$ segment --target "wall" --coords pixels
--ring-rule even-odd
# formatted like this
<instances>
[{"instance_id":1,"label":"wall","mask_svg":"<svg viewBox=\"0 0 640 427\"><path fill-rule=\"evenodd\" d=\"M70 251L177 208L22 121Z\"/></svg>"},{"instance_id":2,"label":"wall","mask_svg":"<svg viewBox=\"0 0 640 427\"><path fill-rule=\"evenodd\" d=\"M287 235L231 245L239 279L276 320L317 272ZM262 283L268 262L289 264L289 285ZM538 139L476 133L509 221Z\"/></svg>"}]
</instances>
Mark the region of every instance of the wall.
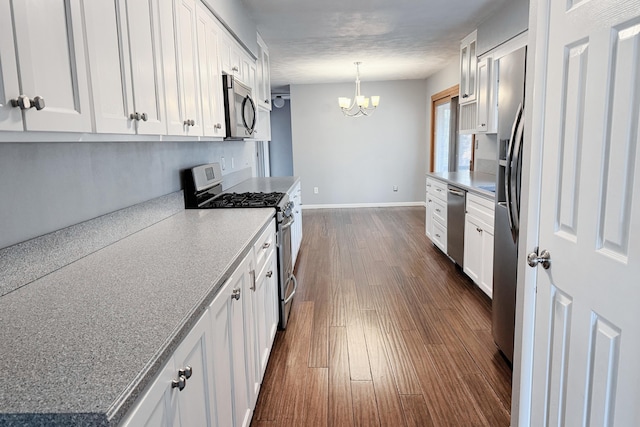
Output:
<instances>
[{"instance_id":1,"label":"wall","mask_svg":"<svg viewBox=\"0 0 640 427\"><path fill-rule=\"evenodd\" d=\"M256 31L256 25L251 16L247 11L243 2L238 0L202 0L223 25L234 35L240 43L252 53L254 57L258 57L258 49Z\"/></svg>"},{"instance_id":2,"label":"wall","mask_svg":"<svg viewBox=\"0 0 640 427\"><path fill-rule=\"evenodd\" d=\"M292 140L291 119L291 108L289 100L285 100L285 105L281 108L272 107L271 116L271 141L269 142L270 158L270 166L271 176L293 176L293 170Z\"/></svg>"},{"instance_id":3,"label":"wall","mask_svg":"<svg viewBox=\"0 0 640 427\"><path fill-rule=\"evenodd\" d=\"M528 29L529 11L529 0L507 0L504 5L491 15L478 26L477 35L477 56L481 55L512 38Z\"/></svg>"},{"instance_id":4,"label":"wall","mask_svg":"<svg viewBox=\"0 0 640 427\"><path fill-rule=\"evenodd\" d=\"M380 106L372 117L348 118L342 115L337 102L338 96L353 96L354 83L303 85L291 85L291 110L294 174L301 176L302 194L305 205L373 205L423 203L424 199L425 145L427 138L425 119L427 113L425 80L405 80L407 81L362 82L362 90L365 94L382 96ZM393 185L398 185L399 192L392 192ZM318 187L319 193L313 194L313 187Z\"/></svg>"},{"instance_id":5,"label":"wall","mask_svg":"<svg viewBox=\"0 0 640 427\"><path fill-rule=\"evenodd\" d=\"M426 93L427 101L426 124L427 133L426 144L425 173L429 169L431 154L430 150L431 140L431 116L432 104L431 97L435 94L458 84L460 80L460 66L459 59L456 55L445 68L429 77L426 81Z\"/></svg>"},{"instance_id":6,"label":"wall","mask_svg":"<svg viewBox=\"0 0 640 427\"><path fill-rule=\"evenodd\" d=\"M31 134L16 134L16 142L0 142L0 248L4 247L181 189L180 171L195 165L219 160L226 156L226 169L223 173L232 179L234 174L244 175L247 167L250 176L254 160L254 143L250 142L146 141L108 141L105 136L91 136L93 141L74 141L78 136L64 138L57 134L36 134L38 139L54 138L67 140L55 142L26 142ZM2 132L3 141L7 141L12 133ZM230 157L234 157L235 169L230 168Z\"/></svg>"}]
</instances>

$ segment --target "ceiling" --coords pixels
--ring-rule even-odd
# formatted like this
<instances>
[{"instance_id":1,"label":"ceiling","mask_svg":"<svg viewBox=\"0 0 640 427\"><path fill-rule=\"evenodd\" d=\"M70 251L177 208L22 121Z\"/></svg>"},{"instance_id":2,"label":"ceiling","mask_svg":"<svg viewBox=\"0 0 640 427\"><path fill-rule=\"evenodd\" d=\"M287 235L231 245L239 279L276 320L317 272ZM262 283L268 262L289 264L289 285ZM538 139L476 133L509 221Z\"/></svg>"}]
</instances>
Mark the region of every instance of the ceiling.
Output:
<instances>
[{"instance_id":1,"label":"ceiling","mask_svg":"<svg viewBox=\"0 0 640 427\"><path fill-rule=\"evenodd\" d=\"M256 23L259 32L269 47L271 66L271 82L274 93L284 91L289 84L325 83L353 81L355 77L354 61L361 61L360 71L362 80L376 81L387 80L424 79L443 68L458 56L460 41L488 16L508 0L280 0L243 0Z\"/></svg>"}]
</instances>

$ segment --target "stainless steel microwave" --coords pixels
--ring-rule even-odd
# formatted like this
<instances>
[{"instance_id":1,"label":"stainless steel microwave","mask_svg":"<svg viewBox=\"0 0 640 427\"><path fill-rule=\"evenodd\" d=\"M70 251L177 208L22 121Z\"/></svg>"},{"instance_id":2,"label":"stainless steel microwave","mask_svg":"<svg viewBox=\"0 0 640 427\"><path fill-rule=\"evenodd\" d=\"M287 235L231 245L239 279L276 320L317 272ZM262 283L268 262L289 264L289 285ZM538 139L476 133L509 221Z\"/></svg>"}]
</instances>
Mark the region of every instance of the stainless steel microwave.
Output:
<instances>
[{"instance_id":1,"label":"stainless steel microwave","mask_svg":"<svg viewBox=\"0 0 640 427\"><path fill-rule=\"evenodd\" d=\"M256 107L252 97L252 93L251 88L245 85L230 75L223 75L224 106L225 110L226 139L238 139L251 138L255 131L256 121Z\"/></svg>"}]
</instances>

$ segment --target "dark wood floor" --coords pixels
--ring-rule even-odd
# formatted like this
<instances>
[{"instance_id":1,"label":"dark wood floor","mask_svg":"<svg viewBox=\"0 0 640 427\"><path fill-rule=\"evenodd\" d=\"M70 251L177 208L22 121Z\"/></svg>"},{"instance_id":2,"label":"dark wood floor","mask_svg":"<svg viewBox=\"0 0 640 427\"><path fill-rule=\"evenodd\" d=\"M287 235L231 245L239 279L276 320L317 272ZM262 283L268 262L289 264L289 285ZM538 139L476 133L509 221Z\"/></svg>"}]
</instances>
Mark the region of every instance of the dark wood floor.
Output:
<instances>
[{"instance_id":1,"label":"dark wood floor","mask_svg":"<svg viewBox=\"0 0 640 427\"><path fill-rule=\"evenodd\" d=\"M509 426L511 383L511 370L494 345L491 333L491 301L445 256L435 248L424 234L424 208L395 208L305 210L303 218L304 238L296 269L299 285L287 330L278 332L254 415L252 426L487 426L494 427Z\"/></svg>"}]
</instances>

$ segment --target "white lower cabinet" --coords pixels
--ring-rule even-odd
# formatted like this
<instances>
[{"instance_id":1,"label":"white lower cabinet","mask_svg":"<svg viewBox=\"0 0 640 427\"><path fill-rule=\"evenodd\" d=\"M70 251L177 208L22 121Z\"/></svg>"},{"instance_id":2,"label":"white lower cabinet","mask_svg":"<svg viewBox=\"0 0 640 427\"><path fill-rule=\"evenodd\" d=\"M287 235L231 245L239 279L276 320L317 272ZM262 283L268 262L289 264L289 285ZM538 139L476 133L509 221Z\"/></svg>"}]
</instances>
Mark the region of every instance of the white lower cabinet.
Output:
<instances>
[{"instance_id":1,"label":"white lower cabinet","mask_svg":"<svg viewBox=\"0 0 640 427\"><path fill-rule=\"evenodd\" d=\"M250 425L254 409L277 328L278 318L278 281L275 245L275 223L272 222L221 288L205 312L188 334L124 422L124 426L222 426L246 427Z\"/></svg>"},{"instance_id":2,"label":"white lower cabinet","mask_svg":"<svg viewBox=\"0 0 640 427\"><path fill-rule=\"evenodd\" d=\"M209 403L209 398L212 385L210 367L207 363L213 337L210 330L210 319L207 311L178 347L157 378L149 388L123 425L132 427L143 426L180 426L211 425L211 417L212 413Z\"/></svg>"},{"instance_id":3,"label":"white lower cabinet","mask_svg":"<svg viewBox=\"0 0 640 427\"><path fill-rule=\"evenodd\" d=\"M447 184L442 181L431 178L427 178L426 183L426 197L427 201L425 225L426 230L426 234L432 241L439 248L445 253L447 253Z\"/></svg>"},{"instance_id":4,"label":"white lower cabinet","mask_svg":"<svg viewBox=\"0 0 640 427\"><path fill-rule=\"evenodd\" d=\"M493 261L494 227L493 225L494 213L493 201L468 193L467 194L467 212L465 218L464 263L463 270L490 298L492 295L493 273Z\"/></svg>"}]
</instances>

